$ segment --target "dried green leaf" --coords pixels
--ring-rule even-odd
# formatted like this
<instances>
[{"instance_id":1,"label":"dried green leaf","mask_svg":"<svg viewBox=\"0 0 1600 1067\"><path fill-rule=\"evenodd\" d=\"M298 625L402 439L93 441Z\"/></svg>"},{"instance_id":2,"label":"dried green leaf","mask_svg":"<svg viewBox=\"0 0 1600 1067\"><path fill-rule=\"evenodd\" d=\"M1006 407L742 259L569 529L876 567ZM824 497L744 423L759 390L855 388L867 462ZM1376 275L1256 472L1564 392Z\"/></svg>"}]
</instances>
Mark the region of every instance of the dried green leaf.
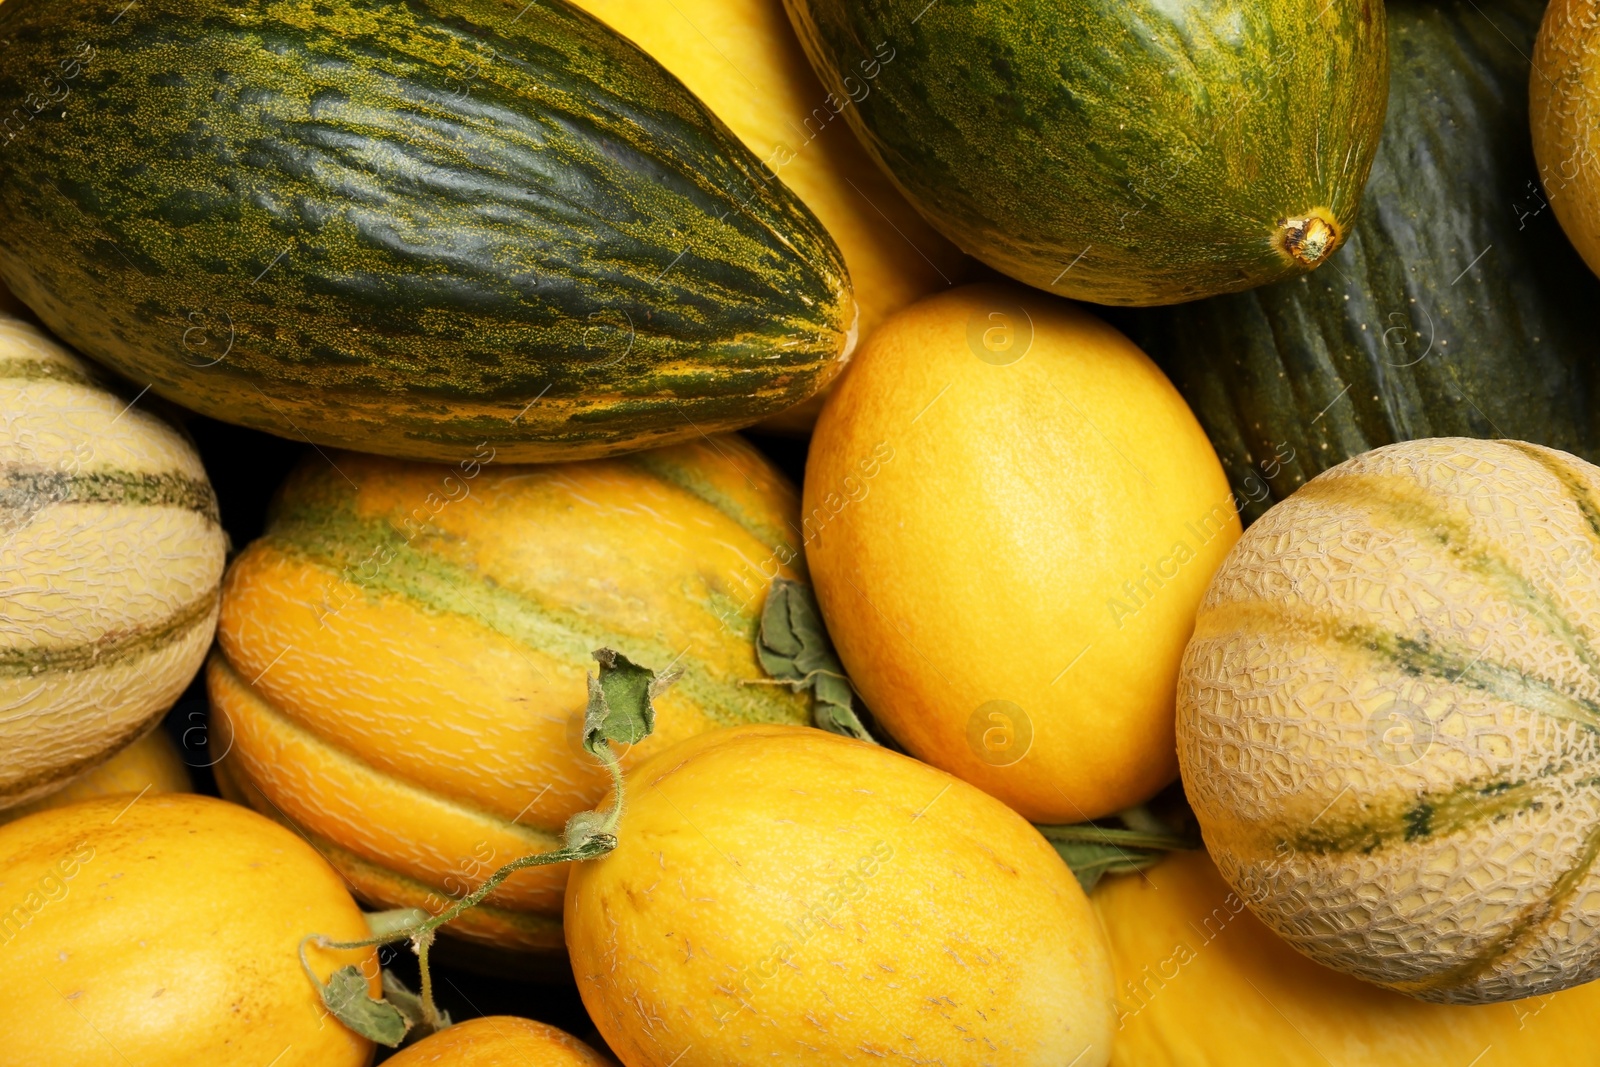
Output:
<instances>
[{"instance_id":1,"label":"dried green leaf","mask_svg":"<svg viewBox=\"0 0 1600 1067\"><path fill-rule=\"evenodd\" d=\"M377 1043L393 1048L399 1044L410 1027L408 1019L396 1006L384 1000L373 999L368 992L368 982L356 966L350 965L335 971L327 984L319 988L327 1010L353 1031Z\"/></svg>"},{"instance_id":2,"label":"dried green leaf","mask_svg":"<svg viewBox=\"0 0 1600 1067\"><path fill-rule=\"evenodd\" d=\"M648 736L654 728L653 697L678 677L677 673L664 675L659 679L654 671L636 664L614 650L602 648L592 652L599 665L598 676L588 675L588 704L585 717L583 743L586 750L599 757L597 747L602 743L635 744Z\"/></svg>"},{"instance_id":3,"label":"dried green leaf","mask_svg":"<svg viewBox=\"0 0 1600 1067\"><path fill-rule=\"evenodd\" d=\"M1058 826L1038 826L1039 830L1053 845L1077 878L1086 893L1092 891L1102 877L1108 874L1131 873L1149 868L1160 862L1171 851L1196 849L1203 846L1197 836L1173 831L1143 806L1127 810L1110 820Z\"/></svg>"},{"instance_id":4,"label":"dried green leaf","mask_svg":"<svg viewBox=\"0 0 1600 1067\"><path fill-rule=\"evenodd\" d=\"M812 590L806 584L778 577L773 582L763 608L757 654L765 673L796 690L810 690L813 696L813 722L818 728L875 743L853 708L854 691L831 644Z\"/></svg>"}]
</instances>

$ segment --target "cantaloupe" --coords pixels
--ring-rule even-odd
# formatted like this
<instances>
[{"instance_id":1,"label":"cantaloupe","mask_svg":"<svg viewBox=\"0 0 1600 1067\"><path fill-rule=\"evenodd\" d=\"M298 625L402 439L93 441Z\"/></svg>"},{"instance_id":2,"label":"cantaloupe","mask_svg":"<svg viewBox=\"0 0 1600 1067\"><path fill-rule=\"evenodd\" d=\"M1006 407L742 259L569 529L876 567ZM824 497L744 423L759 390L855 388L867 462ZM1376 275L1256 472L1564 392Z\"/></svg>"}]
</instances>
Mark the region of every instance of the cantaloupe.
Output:
<instances>
[{"instance_id":1,"label":"cantaloupe","mask_svg":"<svg viewBox=\"0 0 1600 1067\"><path fill-rule=\"evenodd\" d=\"M1600 555L1600 469L1563 452L1514 441L1431 439L1386 446L1347 461L1312 480L1250 527L1216 575L1200 607L1179 680L1178 747L1184 783L1220 871L1270 928L1322 964L1423 999L1474 1004L1549 993L1600 977Z\"/></svg>"},{"instance_id":2,"label":"cantaloupe","mask_svg":"<svg viewBox=\"0 0 1600 1067\"><path fill-rule=\"evenodd\" d=\"M226 542L212 489L193 445L173 427L105 384L96 370L31 324L0 316L0 660L0 808L20 804L53 791L140 737L183 691L200 666L214 630Z\"/></svg>"}]
</instances>

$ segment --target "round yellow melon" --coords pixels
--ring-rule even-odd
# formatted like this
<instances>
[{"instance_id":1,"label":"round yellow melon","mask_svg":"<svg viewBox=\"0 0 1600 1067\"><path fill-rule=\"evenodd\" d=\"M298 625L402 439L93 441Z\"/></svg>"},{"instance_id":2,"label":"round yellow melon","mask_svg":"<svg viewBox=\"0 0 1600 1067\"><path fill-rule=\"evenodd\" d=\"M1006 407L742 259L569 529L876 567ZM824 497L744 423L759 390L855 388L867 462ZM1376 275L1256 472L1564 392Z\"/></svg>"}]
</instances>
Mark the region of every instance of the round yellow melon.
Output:
<instances>
[{"instance_id":1,"label":"round yellow melon","mask_svg":"<svg viewBox=\"0 0 1600 1067\"><path fill-rule=\"evenodd\" d=\"M1600 25L1592 0L1552 0L1546 9L1535 46L1529 88L1533 148L1544 193L1561 226L1590 269L1600 274Z\"/></svg>"},{"instance_id":2,"label":"round yellow melon","mask_svg":"<svg viewBox=\"0 0 1600 1067\"><path fill-rule=\"evenodd\" d=\"M1112 1052L1110 976L1099 930L1078 882L1038 831L993 798L933 768L875 745L811 729L748 726L701 735L659 754L631 775L615 851L577 867L566 890L567 941L583 1000L605 1041L629 1067L749 1067L772 1064L981 1064L990 1067L1102 1067Z\"/></svg>"},{"instance_id":3,"label":"round yellow melon","mask_svg":"<svg viewBox=\"0 0 1600 1067\"><path fill-rule=\"evenodd\" d=\"M868 340L816 426L808 460L803 507L806 551L821 607L843 662L872 712L911 753L996 795L1035 823L1073 823L1114 813L1148 797L1176 776L1172 703L1178 665L1199 598L1239 531L1234 500L1213 448L1181 397L1156 366L1117 330L1072 305L1017 286L980 285L941 294L901 311Z\"/></svg>"},{"instance_id":4,"label":"round yellow melon","mask_svg":"<svg viewBox=\"0 0 1600 1067\"><path fill-rule=\"evenodd\" d=\"M373 1045L330 1017L296 955L302 938L315 932L343 942L369 937L365 919L334 871L297 835L240 806L206 797L171 794L106 797L30 815L0 828L0 995L8 1006L0 1062L31 1067L144 1067L363 1067L371 1061ZM346 965L361 968L373 996L380 992L378 960L373 949L338 952L307 946L307 959L320 980Z\"/></svg>"},{"instance_id":5,"label":"round yellow melon","mask_svg":"<svg viewBox=\"0 0 1600 1067\"><path fill-rule=\"evenodd\" d=\"M1546 994L1600 977L1600 559L1600 469L1556 450L1518 442L1432 439L1381 447L1322 473L1251 526L1216 576L1199 610L1178 693L1178 740L1184 783L1218 868L1267 925L1311 958L1349 974L1431 1001L1475 1003Z\"/></svg>"},{"instance_id":6,"label":"round yellow melon","mask_svg":"<svg viewBox=\"0 0 1600 1067\"><path fill-rule=\"evenodd\" d=\"M192 779L176 745L162 729L157 728L59 790L31 802L0 811L0 822L7 822L31 813L100 797L124 794L185 793L193 791Z\"/></svg>"},{"instance_id":7,"label":"round yellow melon","mask_svg":"<svg viewBox=\"0 0 1600 1067\"><path fill-rule=\"evenodd\" d=\"M681 738L724 724L810 722L810 696L766 683L754 649L760 614L773 577L800 578L795 489L739 437L727 436L613 459L532 466L504 465L488 457L451 467L345 454L310 458L282 487L265 535L240 554L228 571L218 632L220 650L206 669L214 719L209 738L224 782L261 811L291 823L309 836L372 905L442 910L513 858L559 847L566 819L607 796L609 777L579 744L594 650L605 646L655 670L682 669L682 677L656 699L656 733L623 756L626 767ZM521 871L445 931L511 951L560 950L564 864Z\"/></svg>"},{"instance_id":8,"label":"round yellow melon","mask_svg":"<svg viewBox=\"0 0 1600 1067\"><path fill-rule=\"evenodd\" d=\"M143 735L183 691L200 666L214 632L226 543L213 492L195 448L177 430L103 384L91 367L34 326L0 316L0 562L0 809L53 792Z\"/></svg>"},{"instance_id":9,"label":"round yellow melon","mask_svg":"<svg viewBox=\"0 0 1600 1067\"><path fill-rule=\"evenodd\" d=\"M917 213L855 139L844 113L855 101L835 97L818 82L779 0L573 0L651 54L709 106L764 163L772 180L782 180L807 204L840 247L856 291L859 337L866 338L894 311L963 277L964 256ZM892 74L897 52L887 41L857 57L852 83L855 100L864 100L880 77ZM803 433L812 426L825 398L820 395L763 423L762 430Z\"/></svg>"},{"instance_id":10,"label":"round yellow melon","mask_svg":"<svg viewBox=\"0 0 1600 1067\"><path fill-rule=\"evenodd\" d=\"M465 1021L429 1036L385 1061L387 1067L608 1067L611 1063L580 1040L555 1027L529 1019L506 1016L486 1016Z\"/></svg>"},{"instance_id":11,"label":"round yellow melon","mask_svg":"<svg viewBox=\"0 0 1600 1067\"><path fill-rule=\"evenodd\" d=\"M1144 873L1106 878L1090 898L1106 932L1116 979L1118 1022L1111 1067L1518 1067L1596 1063L1593 1020L1600 1012L1600 983L1502 1005L1445 1005L1428 1003L1370 985L1311 962L1266 929L1222 878L1204 852L1178 853Z\"/></svg>"}]
</instances>

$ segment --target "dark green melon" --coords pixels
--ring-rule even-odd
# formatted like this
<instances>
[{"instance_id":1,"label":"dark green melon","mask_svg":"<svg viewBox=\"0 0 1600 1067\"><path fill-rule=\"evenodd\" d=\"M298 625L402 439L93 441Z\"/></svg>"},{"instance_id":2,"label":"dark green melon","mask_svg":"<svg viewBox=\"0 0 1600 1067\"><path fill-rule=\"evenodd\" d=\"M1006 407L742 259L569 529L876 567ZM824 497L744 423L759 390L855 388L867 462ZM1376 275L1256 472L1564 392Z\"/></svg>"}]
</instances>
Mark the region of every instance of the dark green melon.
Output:
<instances>
[{"instance_id":1,"label":"dark green melon","mask_svg":"<svg viewBox=\"0 0 1600 1067\"><path fill-rule=\"evenodd\" d=\"M1122 306L1173 303L1264 284L1315 267L1338 245L1352 223L1383 120L1386 85L1383 2L1375 0L784 0L813 64L869 150L930 221L967 252L1014 279L1067 296Z\"/></svg>"},{"instance_id":2,"label":"dark green melon","mask_svg":"<svg viewBox=\"0 0 1600 1067\"><path fill-rule=\"evenodd\" d=\"M0 99L13 108L0 122L0 277L61 337L139 383L207 415L299 439L410 458L453 461L486 442L506 461L596 457L749 424L811 396L835 373L849 345L855 311L841 254L812 214L679 82L629 42L562 0L9 0L0 6Z\"/></svg>"},{"instance_id":3,"label":"dark green melon","mask_svg":"<svg viewBox=\"0 0 1600 1067\"><path fill-rule=\"evenodd\" d=\"M1600 284L1573 251L1541 194L1530 144L1527 91L1532 46L1544 6L1543 0L1505 0L1492 8L1467 1L1390 0L1391 85L1387 124L1357 227L1343 249L1313 275L1244 293L1147 313L1132 328L1183 392L1213 441L1250 520L1319 472L1375 447L1407 439L1456 436L1530 441L1600 460L1600 334L1594 324Z\"/></svg>"}]
</instances>

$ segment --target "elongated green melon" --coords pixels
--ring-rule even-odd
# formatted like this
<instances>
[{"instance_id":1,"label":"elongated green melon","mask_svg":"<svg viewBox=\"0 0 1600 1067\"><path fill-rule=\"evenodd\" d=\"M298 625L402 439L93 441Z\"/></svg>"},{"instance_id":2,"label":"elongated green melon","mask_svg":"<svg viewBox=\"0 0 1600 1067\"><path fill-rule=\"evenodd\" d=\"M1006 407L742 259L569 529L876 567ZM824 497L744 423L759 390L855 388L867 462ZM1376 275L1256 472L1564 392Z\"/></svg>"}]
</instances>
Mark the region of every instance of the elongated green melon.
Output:
<instances>
[{"instance_id":1,"label":"elongated green melon","mask_svg":"<svg viewBox=\"0 0 1600 1067\"><path fill-rule=\"evenodd\" d=\"M140 737L183 691L200 666L215 629L226 540L206 473L191 444L172 427L106 387L95 370L33 326L0 315L0 810L48 794Z\"/></svg>"},{"instance_id":2,"label":"elongated green melon","mask_svg":"<svg viewBox=\"0 0 1600 1067\"><path fill-rule=\"evenodd\" d=\"M964 250L1019 281L1076 298L1117 305L1165 304L1248 288L1315 268L1339 245L1351 227L1382 124L1387 81L1381 0L784 0L813 64L867 147L930 221Z\"/></svg>"},{"instance_id":3,"label":"elongated green melon","mask_svg":"<svg viewBox=\"0 0 1600 1067\"><path fill-rule=\"evenodd\" d=\"M1565 238L1540 184L1530 145L1528 105L1529 61L1545 0L1503 0L1491 8L1468 0L1390 0L1391 89L1387 122L1359 222L1346 245L1316 274L1243 293L1146 313L1130 329L1170 375L1205 427L1233 483L1247 523L1319 472L1371 448L1408 439L1438 436L1505 437L1549 445L1591 460L1600 459L1600 348L1593 322L1600 287Z\"/></svg>"},{"instance_id":4,"label":"elongated green melon","mask_svg":"<svg viewBox=\"0 0 1600 1067\"><path fill-rule=\"evenodd\" d=\"M0 10L0 99L16 104L0 121L0 277L50 325L85 353L201 413L294 438L405 457L459 461L485 442L507 460L548 460L618 453L749 423L808 398L834 375L852 343L854 304L839 251L811 213L691 93L642 51L563 0L357 0L335 4L126 0L8 0Z\"/></svg>"}]
</instances>

